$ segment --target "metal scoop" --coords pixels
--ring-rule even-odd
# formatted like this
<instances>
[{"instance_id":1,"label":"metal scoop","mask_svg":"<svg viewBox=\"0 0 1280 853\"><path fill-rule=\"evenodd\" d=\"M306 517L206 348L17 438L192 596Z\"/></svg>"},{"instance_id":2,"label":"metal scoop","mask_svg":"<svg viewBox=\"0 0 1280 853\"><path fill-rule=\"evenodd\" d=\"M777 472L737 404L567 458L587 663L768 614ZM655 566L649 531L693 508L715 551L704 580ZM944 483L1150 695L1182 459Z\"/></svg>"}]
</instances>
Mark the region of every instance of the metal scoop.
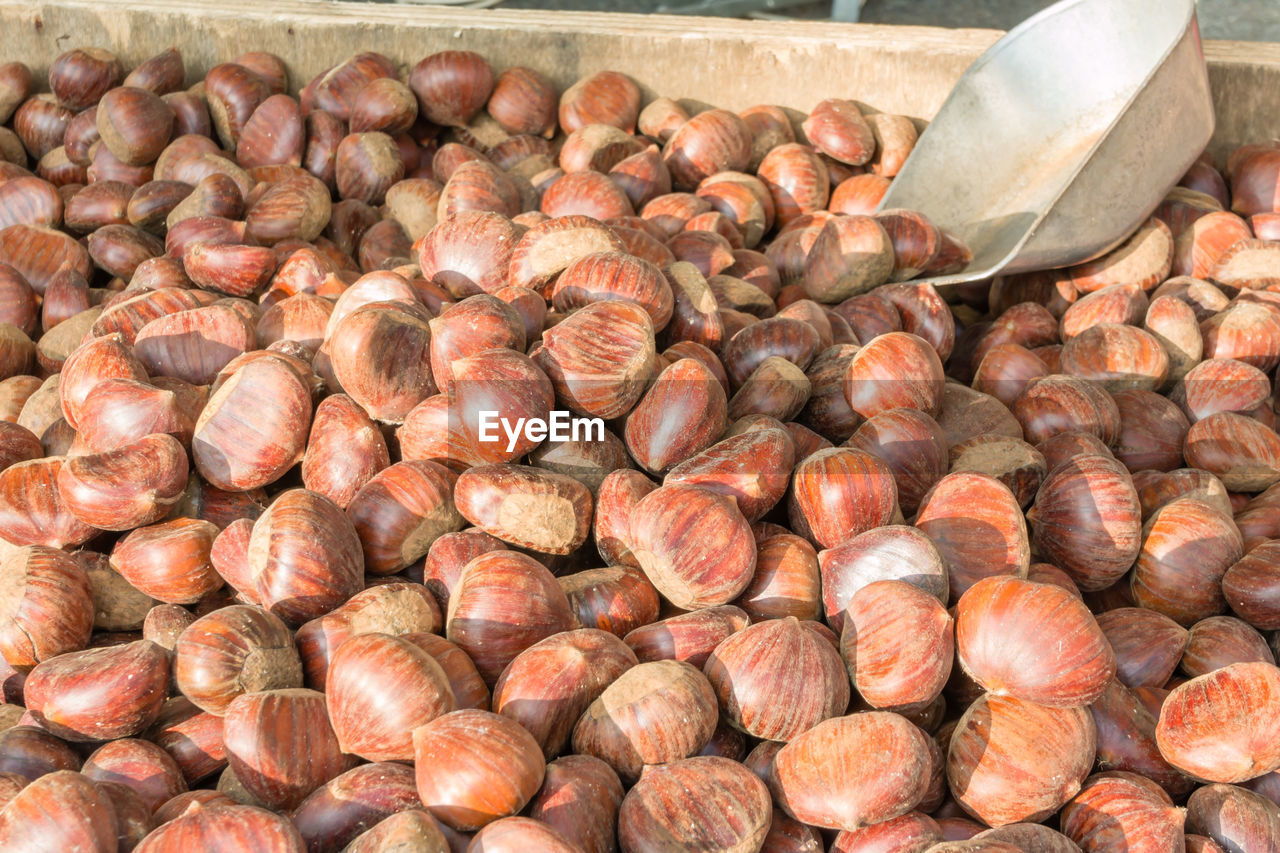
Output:
<instances>
[{"instance_id":1,"label":"metal scoop","mask_svg":"<svg viewBox=\"0 0 1280 853\"><path fill-rule=\"evenodd\" d=\"M939 286L974 281L998 274L1062 267L1092 259L1115 247L1137 229L1203 150L1213 133L1214 115L1193 0L1063 0L1012 29L968 68L923 134L879 207L916 209L963 240L973 252L973 261L961 272L926 279Z\"/></svg>"}]
</instances>

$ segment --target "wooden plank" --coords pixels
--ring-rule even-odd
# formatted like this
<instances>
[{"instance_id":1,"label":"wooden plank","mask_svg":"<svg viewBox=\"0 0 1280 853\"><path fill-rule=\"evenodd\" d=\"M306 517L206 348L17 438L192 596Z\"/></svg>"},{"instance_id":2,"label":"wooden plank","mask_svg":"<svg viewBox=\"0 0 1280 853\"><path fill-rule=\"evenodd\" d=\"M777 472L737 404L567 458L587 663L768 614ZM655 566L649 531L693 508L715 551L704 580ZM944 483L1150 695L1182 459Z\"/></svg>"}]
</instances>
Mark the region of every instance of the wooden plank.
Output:
<instances>
[{"instance_id":1,"label":"wooden plank","mask_svg":"<svg viewBox=\"0 0 1280 853\"><path fill-rule=\"evenodd\" d=\"M371 3L223 0L195 5L189 0L0 0L0 57L25 61L42 77L52 57L71 46L96 45L114 50L130 65L174 44L182 49L192 81L213 64L248 50L266 50L280 55L292 70L294 89L337 60L360 50L378 50L407 67L428 53L449 48L468 48L484 54L498 68L526 64L546 73L562 86L597 70L618 69L635 78L646 91L734 109L770 102L805 111L825 96L852 97L877 110L927 118L935 112L962 71L1001 35L996 31L803 22L769 22L649 15L490 10L479 11ZM1280 135L1280 43L1206 42L1218 114L1218 129L1213 148L1218 155L1239 142Z\"/></svg>"}]
</instances>

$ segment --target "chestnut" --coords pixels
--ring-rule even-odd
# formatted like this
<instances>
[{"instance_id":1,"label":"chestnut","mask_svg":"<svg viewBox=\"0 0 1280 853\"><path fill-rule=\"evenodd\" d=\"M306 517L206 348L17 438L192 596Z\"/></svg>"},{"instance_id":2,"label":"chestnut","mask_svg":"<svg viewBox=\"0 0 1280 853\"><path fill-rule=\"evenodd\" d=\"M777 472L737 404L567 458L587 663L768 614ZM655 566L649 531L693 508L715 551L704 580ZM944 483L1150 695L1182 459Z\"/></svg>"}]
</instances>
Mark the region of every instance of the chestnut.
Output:
<instances>
[{"instance_id":1,"label":"chestnut","mask_svg":"<svg viewBox=\"0 0 1280 853\"><path fill-rule=\"evenodd\" d=\"M327 676L327 669L334 653L346 640L358 634L381 633L393 636L412 636L415 643L434 656L453 650L452 644L445 642L445 651L423 645L420 634L441 629L443 618L430 592L422 585L409 582L385 581L373 584L336 609L299 627L295 640L302 663L307 685L319 689L323 689ZM454 667L446 661L442 663L454 684L460 680L459 671L466 671L465 667ZM465 690L469 699L472 692Z\"/></svg>"},{"instance_id":2,"label":"chestnut","mask_svg":"<svg viewBox=\"0 0 1280 853\"><path fill-rule=\"evenodd\" d=\"M133 736L143 731L154 721L165 698L169 682L169 662L166 652L159 646L144 639L122 645L101 647L67 653L38 664L31 672L24 686L24 693L28 708L37 722L51 733L70 741L96 741Z\"/></svg>"},{"instance_id":3,"label":"chestnut","mask_svg":"<svg viewBox=\"0 0 1280 853\"><path fill-rule=\"evenodd\" d=\"M626 419L624 436L628 449L641 466L652 473L663 472L708 447L720 438L727 423L728 402L724 389L708 368L699 361L684 358L662 371Z\"/></svg>"},{"instance_id":4,"label":"chestnut","mask_svg":"<svg viewBox=\"0 0 1280 853\"><path fill-rule=\"evenodd\" d=\"M302 463L301 472L304 486L329 498L342 509L346 509L363 486L375 475L391 464L385 439L367 413L350 397L344 394L336 394L326 398L316 408Z\"/></svg>"},{"instance_id":5,"label":"chestnut","mask_svg":"<svg viewBox=\"0 0 1280 853\"><path fill-rule=\"evenodd\" d=\"M975 584L959 598L956 620L956 649L958 661L974 679L994 696L1010 696L1047 706L1068 708L1088 705L1100 695L1116 671L1116 658L1100 627L1083 603L1061 587L1008 577L990 577Z\"/></svg>"},{"instance_id":6,"label":"chestnut","mask_svg":"<svg viewBox=\"0 0 1280 853\"><path fill-rule=\"evenodd\" d=\"M1186 682L1173 690L1161 706L1156 735L1161 754L1170 764L1194 778L1234 784L1280 769L1280 740L1275 731L1280 722L1276 707L1280 700L1280 670L1274 664L1263 662L1243 662L1229 665Z\"/></svg>"},{"instance_id":7,"label":"chestnut","mask_svg":"<svg viewBox=\"0 0 1280 853\"><path fill-rule=\"evenodd\" d=\"M689 664L678 661L651 661L629 668L610 684L586 709L574 727L572 737L573 751L596 756L610 765L624 781L633 781L640 777L646 765L663 764L693 755L702 749L714 733L718 709L713 689L705 676Z\"/></svg>"},{"instance_id":8,"label":"chestnut","mask_svg":"<svg viewBox=\"0 0 1280 853\"><path fill-rule=\"evenodd\" d=\"M493 710L518 722L536 738L548 760L561 752L583 712L608 686L637 663L635 654L617 636L588 628L560 633L542 640L522 652L504 669L495 686L493 696Z\"/></svg>"},{"instance_id":9,"label":"chestnut","mask_svg":"<svg viewBox=\"0 0 1280 853\"><path fill-rule=\"evenodd\" d=\"M268 355L246 363L215 390L196 422L193 435L192 454L197 471L211 485L231 491L245 491L272 483L301 459L312 415L310 392L294 368L281 357ZM253 427L246 426L244 419L250 410L253 414Z\"/></svg>"},{"instance_id":10,"label":"chestnut","mask_svg":"<svg viewBox=\"0 0 1280 853\"><path fill-rule=\"evenodd\" d=\"M898 525L889 525L868 530L818 554L825 619L837 633L843 630L846 607L860 588L880 580L903 580L920 588L941 602L948 601L949 584L947 567L937 549L927 535L915 528Z\"/></svg>"},{"instance_id":11,"label":"chestnut","mask_svg":"<svg viewBox=\"0 0 1280 853\"><path fill-rule=\"evenodd\" d=\"M618 816L618 842L623 853L647 853L675 849L702 849L741 853L760 850L769 830L772 807L765 784L740 765L725 758L699 756L676 761L649 769L623 799Z\"/></svg>"},{"instance_id":12,"label":"chestnut","mask_svg":"<svg viewBox=\"0 0 1280 853\"><path fill-rule=\"evenodd\" d=\"M449 839L466 838L457 833L447 836L439 823L426 811L420 807L397 812L386 817L371 828L355 837L345 849L349 853L373 853L398 846L410 845L414 850L421 850L425 853L450 853Z\"/></svg>"},{"instance_id":13,"label":"chestnut","mask_svg":"<svg viewBox=\"0 0 1280 853\"><path fill-rule=\"evenodd\" d=\"M1174 401L1190 419L1199 420L1221 412L1248 413L1261 405L1270 396L1270 382L1266 374L1254 366L1232 359L1208 359L1192 367L1174 391Z\"/></svg>"},{"instance_id":14,"label":"chestnut","mask_svg":"<svg viewBox=\"0 0 1280 853\"><path fill-rule=\"evenodd\" d=\"M1090 777L1080 791L1062 810L1061 821L1063 832L1084 850L1097 851L1117 848L1162 850L1177 849L1185 845L1183 809L1175 808L1167 795L1152 782L1136 774L1115 771Z\"/></svg>"},{"instance_id":15,"label":"chestnut","mask_svg":"<svg viewBox=\"0 0 1280 853\"><path fill-rule=\"evenodd\" d=\"M877 457L865 451L846 448L830 448L811 454L797 465L792 476L792 487L788 500L788 513L792 528L821 547L830 548L865 531L891 523L897 508L897 489L890 467Z\"/></svg>"},{"instance_id":16,"label":"chestnut","mask_svg":"<svg viewBox=\"0 0 1280 853\"><path fill-rule=\"evenodd\" d=\"M1277 580L1275 556L1278 546L1269 541L1248 550L1244 557L1230 567L1222 578L1222 590L1231 609L1244 620L1258 630L1280 630L1280 610L1277 606L1277 593L1280 589Z\"/></svg>"},{"instance_id":17,"label":"chestnut","mask_svg":"<svg viewBox=\"0 0 1280 853\"><path fill-rule=\"evenodd\" d=\"M350 519L328 499L304 489L293 489L281 494L252 526L243 557L247 576L240 584L229 578L232 585L241 588L269 610L291 624L297 624L326 613L360 591L364 566L359 537ZM218 566L217 545L215 541L214 564Z\"/></svg>"},{"instance_id":18,"label":"chestnut","mask_svg":"<svg viewBox=\"0 0 1280 853\"><path fill-rule=\"evenodd\" d=\"M1105 635L1117 659L1117 678L1128 687L1159 687L1166 684L1181 659L1189 641L1189 632L1169 617L1152 609L1133 607L1120 607L1097 615L1097 623Z\"/></svg>"},{"instance_id":19,"label":"chestnut","mask_svg":"<svg viewBox=\"0 0 1280 853\"><path fill-rule=\"evenodd\" d=\"M450 430L457 430L458 436L450 435L450 443L460 445L450 449L450 457L471 465L512 462L537 447L547 436L538 422L550 422L554 394L550 380L528 356L510 349L495 347L455 361L452 366L453 380L446 398L449 412ZM519 425L522 419L527 426L510 435L510 424ZM500 429L502 418L508 422L508 435Z\"/></svg>"},{"instance_id":20,"label":"chestnut","mask_svg":"<svg viewBox=\"0 0 1280 853\"><path fill-rule=\"evenodd\" d=\"M211 550L219 529L210 521L188 518L177 518L173 520L138 528L118 542L111 552L111 567L137 589L152 598L173 604L193 604L222 585L222 580L217 574L211 562Z\"/></svg>"},{"instance_id":21,"label":"chestnut","mask_svg":"<svg viewBox=\"0 0 1280 853\"><path fill-rule=\"evenodd\" d=\"M409 73L409 86L417 98L422 116L435 124L447 126L464 125L483 108L494 88L495 82L491 67L483 57L471 51L452 50L434 53L419 61Z\"/></svg>"},{"instance_id":22,"label":"chestnut","mask_svg":"<svg viewBox=\"0 0 1280 853\"><path fill-rule=\"evenodd\" d=\"M818 624L786 617L757 623L731 635L717 645L704 666L704 671L730 723L749 735L769 740L789 741L826 719L843 714L849 703L849 682L838 653L827 638L810 627Z\"/></svg>"},{"instance_id":23,"label":"chestnut","mask_svg":"<svg viewBox=\"0 0 1280 853\"><path fill-rule=\"evenodd\" d=\"M446 624L446 636L471 656L487 683L495 683L504 668L523 651L542 639L576 627L574 616L563 591L547 569L531 557L511 551L495 551L478 556L467 565L450 595Z\"/></svg>"},{"instance_id":24,"label":"chestnut","mask_svg":"<svg viewBox=\"0 0 1280 853\"><path fill-rule=\"evenodd\" d=\"M1243 556L1243 543L1237 528L1230 518L1216 508L1194 498L1181 498L1167 504L1154 513L1145 524L1143 541L1132 576L1132 589L1136 604L1159 612L1186 626L1224 611L1226 607L1221 581L1226 571Z\"/></svg>"},{"instance_id":25,"label":"chestnut","mask_svg":"<svg viewBox=\"0 0 1280 853\"><path fill-rule=\"evenodd\" d=\"M143 638L153 641L172 653L178 637L197 617L189 610L177 604L162 603L151 607L146 613L142 621Z\"/></svg>"},{"instance_id":26,"label":"chestnut","mask_svg":"<svg viewBox=\"0 0 1280 853\"><path fill-rule=\"evenodd\" d=\"M681 484L695 486L732 497L748 522L756 522L778 503L785 494L795 457L794 444L781 429L767 428L726 438L672 468L663 482L668 485Z\"/></svg>"},{"instance_id":27,"label":"chestnut","mask_svg":"<svg viewBox=\"0 0 1280 853\"><path fill-rule=\"evenodd\" d=\"M1280 438L1272 429L1252 418L1231 412L1218 412L1195 422L1187 434L1183 452L1188 466L1203 469L1218 476L1227 488L1236 491L1260 491L1280 480Z\"/></svg>"},{"instance_id":28,"label":"chestnut","mask_svg":"<svg viewBox=\"0 0 1280 853\"><path fill-rule=\"evenodd\" d=\"M0 536L13 545L44 545L58 548L83 544L95 535L95 528L79 520L70 510L57 485L59 475L68 457L51 456L45 458L15 463L0 473Z\"/></svg>"},{"instance_id":29,"label":"chestnut","mask_svg":"<svg viewBox=\"0 0 1280 853\"><path fill-rule=\"evenodd\" d=\"M430 547L422 565L422 581L439 603L442 609L446 609L453 589L466 566L473 558L490 551L506 550L506 546L498 539L478 529L472 528L458 533L447 533L439 537Z\"/></svg>"},{"instance_id":30,"label":"chestnut","mask_svg":"<svg viewBox=\"0 0 1280 853\"><path fill-rule=\"evenodd\" d=\"M775 800L788 815L816 827L853 831L909 813L926 794L932 761L927 744L928 736L901 716L889 712L871 711L826 720L788 743L777 753L767 782Z\"/></svg>"},{"instance_id":31,"label":"chestnut","mask_svg":"<svg viewBox=\"0 0 1280 853\"><path fill-rule=\"evenodd\" d=\"M107 743L95 750L86 760L80 772L95 782L113 782L123 784L140 797L148 815L174 796L186 791L187 787L177 763L160 747L148 741L135 739L122 739Z\"/></svg>"},{"instance_id":32,"label":"chestnut","mask_svg":"<svg viewBox=\"0 0 1280 853\"><path fill-rule=\"evenodd\" d=\"M915 849L929 850L943 841L943 831L934 819L920 812L911 812L900 817L874 824L855 831L842 831L836 835L830 849L831 853L857 853L862 850L891 849L896 845L908 850ZM778 826L779 814L774 814L774 827ZM809 849L798 846L798 850Z\"/></svg>"},{"instance_id":33,"label":"chestnut","mask_svg":"<svg viewBox=\"0 0 1280 853\"><path fill-rule=\"evenodd\" d=\"M358 535L364 556L364 567L373 574L384 575L399 571L425 554L437 536L461 529L463 518L455 507L454 478L443 466L431 461L402 461L378 472L356 492L347 507L346 514Z\"/></svg>"},{"instance_id":34,"label":"chestnut","mask_svg":"<svg viewBox=\"0 0 1280 853\"><path fill-rule=\"evenodd\" d=\"M17 725L0 732L0 772L4 773L6 779L16 777L20 780L33 781L43 776L61 770L78 771L83 761L67 742L36 726L23 724Z\"/></svg>"},{"instance_id":35,"label":"chestnut","mask_svg":"<svg viewBox=\"0 0 1280 853\"><path fill-rule=\"evenodd\" d=\"M7 122L16 108L28 97L32 89L32 72L24 62L12 61L0 65L0 120Z\"/></svg>"},{"instance_id":36,"label":"chestnut","mask_svg":"<svg viewBox=\"0 0 1280 853\"><path fill-rule=\"evenodd\" d=\"M658 268L646 261L621 253L593 253L576 259L561 272L552 290L552 305L558 310L568 312L598 301L621 300L630 301L642 307L649 316L654 331L660 331L666 327L673 310L673 298L670 286Z\"/></svg>"},{"instance_id":37,"label":"chestnut","mask_svg":"<svg viewBox=\"0 0 1280 853\"><path fill-rule=\"evenodd\" d=\"M454 495L457 512L481 529L503 541L541 553L570 554L586 540L592 509L592 498L586 486L571 477L532 467L503 464L472 467L458 477Z\"/></svg>"},{"instance_id":38,"label":"chestnut","mask_svg":"<svg viewBox=\"0 0 1280 853\"><path fill-rule=\"evenodd\" d=\"M104 94L96 108L96 125L103 143L119 161L130 166L144 166L153 162L169 143L174 121L174 113L158 95L148 90L129 86L121 86Z\"/></svg>"},{"instance_id":39,"label":"chestnut","mask_svg":"<svg viewBox=\"0 0 1280 853\"><path fill-rule=\"evenodd\" d=\"M700 669L718 644L730 635L745 628L750 622L749 617L738 607L725 605L698 610L668 618L633 630L624 637L624 642L635 651L639 661L672 660L685 661Z\"/></svg>"},{"instance_id":40,"label":"chestnut","mask_svg":"<svg viewBox=\"0 0 1280 853\"><path fill-rule=\"evenodd\" d=\"M915 586L898 579L872 582L854 593L845 614L840 650L854 687L872 707L890 710L909 710L925 706L940 694L950 674L955 645L952 618L936 598Z\"/></svg>"},{"instance_id":41,"label":"chestnut","mask_svg":"<svg viewBox=\"0 0 1280 853\"><path fill-rule=\"evenodd\" d=\"M217 610L194 621L179 637L174 647L174 675L176 685L183 695L199 708L221 716L237 696L246 693L302 686L301 664L286 625L279 618L260 608L244 605L232 605Z\"/></svg>"},{"instance_id":42,"label":"chestnut","mask_svg":"<svg viewBox=\"0 0 1280 853\"><path fill-rule=\"evenodd\" d=\"M188 469L186 451L176 439L166 434L148 436L109 452L68 458L58 472L57 483L64 505L82 522L103 530L126 530L152 523L165 515L181 495L187 483Z\"/></svg>"},{"instance_id":43,"label":"chestnut","mask_svg":"<svg viewBox=\"0 0 1280 853\"><path fill-rule=\"evenodd\" d=\"M632 511L628 543L641 568L661 594L678 607L689 609L727 604L743 592L755 571L756 551L748 523L732 499L696 486L673 484L661 487L641 498Z\"/></svg>"},{"instance_id":44,"label":"chestnut","mask_svg":"<svg viewBox=\"0 0 1280 853\"><path fill-rule=\"evenodd\" d=\"M421 816L434 829L434 822L421 811L412 768L397 763L383 762L356 767L330 780L310 794L293 812L291 817L304 842L313 848L334 849L346 844L393 815L410 811Z\"/></svg>"},{"instance_id":45,"label":"chestnut","mask_svg":"<svg viewBox=\"0 0 1280 853\"><path fill-rule=\"evenodd\" d=\"M342 753L326 713L324 695L304 688L291 688L245 693L233 699L226 708L223 729L229 767L244 790L257 800L278 809L294 809L315 789L349 768L350 762Z\"/></svg>"},{"instance_id":46,"label":"chestnut","mask_svg":"<svg viewBox=\"0 0 1280 853\"><path fill-rule=\"evenodd\" d=\"M961 594L982 578L1002 574L1023 576L1029 561L1029 549L1025 527L1016 499L1005 484L986 474L960 471L945 476L923 497L915 524L930 537L948 567L949 587L953 596Z\"/></svg>"},{"instance_id":47,"label":"chestnut","mask_svg":"<svg viewBox=\"0 0 1280 853\"><path fill-rule=\"evenodd\" d=\"M1158 339L1147 331L1128 325L1102 323L1090 327L1066 342L1061 353L1060 368L1064 373L1089 379L1111 392L1135 389L1151 391L1163 385L1169 370L1169 357Z\"/></svg>"},{"instance_id":48,"label":"chestnut","mask_svg":"<svg viewBox=\"0 0 1280 853\"><path fill-rule=\"evenodd\" d=\"M577 853L581 849L571 842L560 832L541 821L526 817L511 816L501 818L487 825L474 835L468 850L489 851L504 853L535 849L549 853Z\"/></svg>"},{"instance_id":49,"label":"chestnut","mask_svg":"<svg viewBox=\"0 0 1280 853\"><path fill-rule=\"evenodd\" d=\"M849 363L844 379L845 397L853 411L867 418L893 408L904 407L915 408L932 415L940 408L943 383L942 365L935 350L921 338L907 333L892 332L876 338L857 352Z\"/></svg>"},{"instance_id":50,"label":"chestnut","mask_svg":"<svg viewBox=\"0 0 1280 853\"><path fill-rule=\"evenodd\" d=\"M430 321L430 357L435 384L444 392L452 391L454 375L453 365L456 361L477 355L489 349L502 348L523 351L526 343L522 321L513 306L489 294L485 293L470 296L455 305L448 306L440 316Z\"/></svg>"},{"instance_id":51,"label":"chestnut","mask_svg":"<svg viewBox=\"0 0 1280 853\"><path fill-rule=\"evenodd\" d=\"M1114 284L1129 283L1148 289L1168 277L1172 261L1174 244L1169 227L1159 219L1151 218L1123 243L1106 255L1071 268L1071 282L1081 293L1090 293Z\"/></svg>"},{"instance_id":52,"label":"chestnut","mask_svg":"<svg viewBox=\"0 0 1280 853\"><path fill-rule=\"evenodd\" d=\"M594 75L579 80L561 95L558 110L560 126L566 133L570 133L586 125L598 123L612 125L630 133L634 132L640 109L641 92L635 82L624 74L614 71L602 71Z\"/></svg>"},{"instance_id":53,"label":"chestnut","mask_svg":"<svg viewBox=\"0 0 1280 853\"><path fill-rule=\"evenodd\" d=\"M580 625L587 627L595 627L621 637L632 630L657 620L661 604L658 592L638 568L627 566L614 566L606 568L582 571L558 578Z\"/></svg>"},{"instance_id":54,"label":"chestnut","mask_svg":"<svg viewBox=\"0 0 1280 853\"><path fill-rule=\"evenodd\" d=\"M335 313L325 345L332 363L334 375L340 386L376 420L397 423L403 421L409 410L437 390L427 358L430 334L426 320L415 311L386 303L376 303L358 309L339 319Z\"/></svg>"},{"instance_id":55,"label":"chestnut","mask_svg":"<svg viewBox=\"0 0 1280 853\"><path fill-rule=\"evenodd\" d=\"M11 850L37 850L51 845L95 853L107 853L118 849L118 829L116 812L104 789L85 776L68 770L61 770L42 777L24 788L11 799L0 815L0 844Z\"/></svg>"},{"instance_id":56,"label":"chestnut","mask_svg":"<svg viewBox=\"0 0 1280 853\"><path fill-rule=\"evenodd\" d=\"M1260 850L1280 843L1280 808L1263 797L1235 786L1215 784L1202 787L1193 793L1187 803L1187 829L1201 834L1222 845L1222 849Z\"/></svg>"},{"instance_id":57,"label":"chestnut","mask_svg":"<svg viewBox=\"0 0 1280 853\"><path fill-rule=\"evenodd\" d=\"M89 47L72 49L61 54L54 59L49 69L49 82L51 91L68 109L81 110L93 104L110 89L117 85L123 75L123 69L116 55L104 49Z\"/></svg>"},{"instance_id":58,"label":"chestnut","mask_svg":"<svg viewBox=\"0 0 1280 853\"><path fill-rule=\"evenodd\" d=\"M751 158L751 133L745 122L737 115L725 110L714 109L699 113L680 125L665 143L663 158L676 187L694 189L706 178L719 172L745 170Z\"/></svg>"},{"instance_id":59,"label":"chestnut","mask_svg":"<svg viewBox=\"0 0 1280 853\"><path fill-rule=\"evenodd\" d=\"M178 49L172 47L145 60L133 68L123 80L121 85L141 88L162 95L182 89L185 67L182 56Z\"/></svg>"},{"instance_id":60,"label":"chestnut","mask_svg":"<svg viewBox=\"0 0 1280 853\"><path fill-rule=\"evenodd\" d=\"M1067 572L1083 592L1104 589L1119 580L1132 565L1142 546L1141 510L1137 494L1127 470L1111 457L1087 454L1075 457L1051 469L1038 490L1035 503L1026 516L1033 529L1032 541L1042 556Z\"/></svg>"},{"instance_id":61,"label":"chestnut","mask_svg":"<svg viewBox=\"0 0 1280 853\"><path fill-rule=\"evenodd\" d=\"M373 761L411 760L413 756L412 730L456 709L457 704L445 672L432 656L407 640L378 633L357 635L339 646L331 661L326 681L326 700L330 719L342 751Z\"/></svg>"},{"instance_id":62,"label":"chestnut","mask_svg":"<svg viewBox=\"0 0 1280 853\"><path fill-rule=\"evenodd\" d=\"M479 829L501 818L519 813L538 790L543 781L546 765L536 740L519 724L501 715L479 710L459 710L442 716L412 731L418 793L423 804L439 820L457 830L468 831Z\"/></svg>"},{"instance_id":63,"label":"chestnut","mask_svg":"<svg viewBox=\"0 0 1280 853\"><path fill-rule=\"evenodd\" d=\"M1096 747L1096 730L1090 713L1084 708L1050 708L1012 697L987 694L978 699L962 716L952 736L947 759L947 777L958 802L967 811L992 826L1041 820L1056 811L1076 794L1092 766Z\"/></svg>"},{"instance_id":64,"label":"chestnut","mask_svg":"<svg viewBox=\"0 0 1280 853\"><path fill-rule=\"evenodd\" d=\"M579 845L585 853L609 853L616 850L617 813L624 796L622 784L612 769L600 759L586 755L570 755L547 763L543 785L529 804L529 815L555 829L568 840Z\"/></svg>"},{"instance_id":65,"label":"chestnut","mask_svg":"<svg viewBox=\"0 0 1280 853\"><path fill-rule=\"evenodd\" d=\"M0 608L0 654L9 666L25 669L68 652L78 651L87 645L94 622L94 610L90 581L80 563L63 551L43 546L30 546L15 549L0 561L0 574L5 591Z\"/></svg>"},{"instance_id":66,"label":"chestnut","mask_svg":"<svg viewBox=\"0 0 1280 853\"><path fill-rule=\"evenodd\" d=\"M1172 796L1180 796L1192 788L1194 783L1167 763L1160 754L1156 739L1157 714L1146 706L1136 692L1113 680L1101 696L1090 708L1098 734L1098 766L1102 769L1134 772L1146 777L1159 785Z\"/></svg>"},{"instance_id":67,"label":"chestnut","mask_svg":"<svg viewBox=\"0 0 1280 853\"><path fill-rule=\"evenodd\" d=\"M760 540L757 547L757 560L756 571L750 583L736 602L753 620L777 619L792 616L801 620L817 619L821 616L822 606L819 562L813 546L801 537L786 533L781 533Z\"/></svg>"},{"instance_id":68,"label":"chestnut","mask_svg":"<svg viewBox=\"0 0 1280 853\"><path fill-rule=\"evenodd\" d=\"M469 709L490 710L490 691L470 657L457 646L439 635L426 633L410 633L403 635L405 639L422 649L432 656L445 672L459 709Z\"/></svg>"},{"instance_id":69,"label":"chestnut","mask_svg":"<svg viewBox=\"0 0 1280 853\"><path fill-rule=\"evenodd\" d=\"M1113 394L1121 418L1121 430L1114 451L1117 459L1133 472L1141 470L1156 470L1169 471L1181 467L1183 442L1190 425L1186 417L1174 402L1150 391L1130 390Z\"/></svg>"},{"instance_id":70,"label":"chestnut","mask_svg":"<svg viewBox=\"0 0 1280 853\"><path fill-rule=\"evenodd\" d=\"M556 130L557 112L557 95L554 87L544 75L535 70L519 66L504 69L494 81L493 89L485 108L491 117L510 134L530 134L551 138Z\"/></svg>"}]
</instances>

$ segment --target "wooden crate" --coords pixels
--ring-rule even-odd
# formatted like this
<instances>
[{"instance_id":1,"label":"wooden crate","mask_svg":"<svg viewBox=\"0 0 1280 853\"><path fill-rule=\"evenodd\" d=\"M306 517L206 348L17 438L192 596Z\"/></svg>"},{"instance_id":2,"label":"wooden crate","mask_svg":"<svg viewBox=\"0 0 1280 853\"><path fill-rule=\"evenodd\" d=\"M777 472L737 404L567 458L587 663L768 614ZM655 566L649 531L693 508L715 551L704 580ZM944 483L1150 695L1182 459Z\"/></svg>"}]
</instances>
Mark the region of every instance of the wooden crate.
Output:
<instances>
[{"instance_id":1,"label":"wooden crate","mask_svg":"<svg viewBox=\"0 0 1280 853\"><path fill-rule=\"evenodd\" d=\"M996 31L801 22L769 22L648 15L489 10L479 11L370 3L240 0L0 0L0 58L23 60L42 76L52 58L71 46L93 45L110 48L131 65L170 46L181 47L192 81L217 62L251 49L279 54L292 69L294 89L336 61L360 50L377 50L408 66L432 51L461 47L482 53L498 68L524 64L546 73L562 86L596 70L615 69L633 76L647 92L735 109L768 102L806 111L824 97L851 97L877 110L927 118L934 114L956 79L1000 34ZM1217 157L1241 142L1280 136L1280 43L1207 42L1205 46L1219 122L1212 149Z\"/></svg>"}]
</instances>

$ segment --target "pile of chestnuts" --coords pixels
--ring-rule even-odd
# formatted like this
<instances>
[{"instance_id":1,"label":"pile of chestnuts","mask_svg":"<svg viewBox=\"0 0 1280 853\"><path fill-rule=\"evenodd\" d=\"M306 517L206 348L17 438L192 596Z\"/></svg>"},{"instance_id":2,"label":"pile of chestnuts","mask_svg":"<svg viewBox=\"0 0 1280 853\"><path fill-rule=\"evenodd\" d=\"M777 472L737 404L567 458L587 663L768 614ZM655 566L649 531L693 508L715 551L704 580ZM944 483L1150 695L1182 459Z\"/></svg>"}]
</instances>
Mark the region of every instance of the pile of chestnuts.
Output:
<instances>
[{"instance_id":1,"label":"pile of chestnuts","mask_svg":"<svg viewBox=\"0 0 1280 853\"><path fill-rule=\"evenodd\" d=\"M692 112L617 72L596 73L559 92L542 73L455 49L404 67L372 51L348 57L296 91L278 57L251 52L210 68L194 85L176 48L127 70L109 50L78 47L54 59L45 88L22 63L0 65L0 851L554 851L1273 853L1280 849L1280 425L1273 382L1280 362L1280 141L1241 146L1222 164L1200 159L1136 234L1106 256L1068 269L1003 277L942 295L916 279L964 267L969 249L918 213L876 207L916 141L917 123L830 98L803 116L776 106ZM559 414L585 429L556 434Z\"/></svg>"}]
</instances>

